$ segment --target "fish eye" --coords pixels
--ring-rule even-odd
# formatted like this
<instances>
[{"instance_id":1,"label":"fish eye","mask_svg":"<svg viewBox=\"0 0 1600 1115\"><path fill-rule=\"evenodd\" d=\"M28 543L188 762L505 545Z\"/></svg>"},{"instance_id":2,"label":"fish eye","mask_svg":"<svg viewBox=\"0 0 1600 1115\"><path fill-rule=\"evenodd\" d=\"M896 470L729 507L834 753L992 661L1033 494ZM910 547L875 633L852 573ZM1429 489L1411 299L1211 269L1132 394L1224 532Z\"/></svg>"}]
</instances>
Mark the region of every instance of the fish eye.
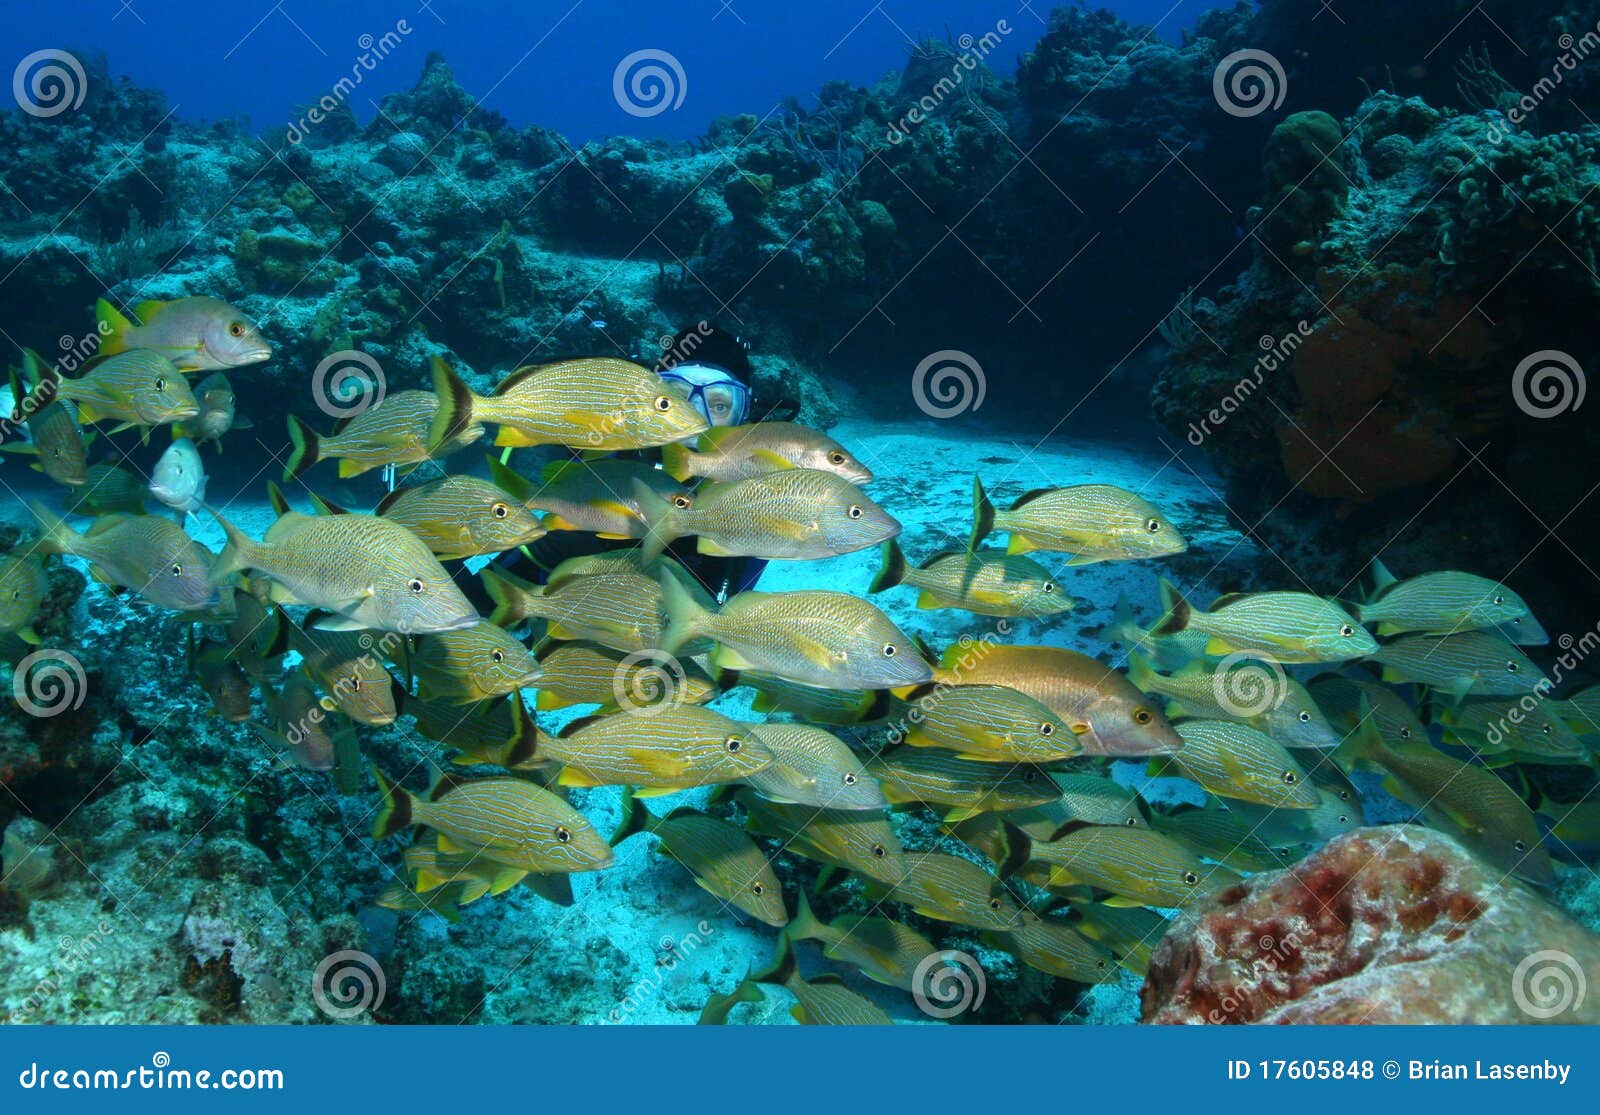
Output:
<instances>
[{"instance_id":1,"label":"fish eye","mask_svg":"<svg viewBox=\"0 0 1600 1115\"><path fill-rule=\"evenodd\" d=\"M175 578L183 575L183 565L176 563L171 568L171 573Z\"/></svg>"},{"instance_id":2,"label":"fish eye","mask_svg":"<svg viewBox=\"0 0 1600 1115\"><path fill-rule=\"evenodd\" d=\"M1525 841L1519 839L1514 842L1513 848L1518 852L1526 852L1528 847Z\"/></svg>"},{"instance_id":3,"label":"fish eye","mask_svg":"<svg viewBox=\"0 0 1600 1115\"><path fill-rule=\"evenodd\" d=\"M729 754L738 754L742 749L742 741L736 736L730 736L725 741L725 747Z\"/></svg>"},{"instance_id":4,"label":"fish eye","mask_svg":"<svg viewBox=\"0 0 1600 1115\"><path fill-rule=\"evenodd\" d=\"M656 411L665 412L671 409L672 405L672 400L667 396L663 395L656 398L654 404Z\"/></svg>"},{"instance_id":5,"label":"fish eye","mask_svg":"<svg viewBox=\"0 0 1600 1115\"><path fill-rule=\"evenodd\" d=\"M491 513L494 518L499 519L505 519L509 513L509 508L504 502L495 502L491 508Z\"/></svg>"},{"instance_id":6,"label":"fish eye","mask_svg":"<svg viewBox=\"0 0 1600 1115\"><path fill-rule=\"evenodd\" d=\"M1048 722L1042 722L1039 726L1038 730L1040 735L1047 737L1052 736L1054 731L1053 725Z\"/></svg>"},{"instance_id":7,"label":"fish eye","mask_svg":"<svg viewBox=\"0 0 1600 1115\"><path fill-rule=\"evenodd\" d=\"M759 897L763 895L765 890L763 882L755 882L752 887L753 894Z\"/></svg>"},{"instance_id":8,"label":"fish eye","mask_svg":"<svg viewBox=\"0 0 1600 1115\"><path fill-rule=\"evenodd\" d=\"M362 684L362 680L359 674L353 675L349 678L349 684L353 691L360 691Z\"/></svg>"},{"instance_id":9,"label":"fish eye","mask_svg":"<svg viewBox=\"0 0 1600 1115\"><path fill-rule=\"evenodd\" d=\"M408 587L411 592L415 594L419 594L423 592L425 586L423 581L419 578L413 578L408 583Z\"/></svg>"},{"instance_id":10,"label":"fish eye","mask_svg":"<svg viewBox=\"0 0 1600 1115\"><path fill-rule=\"evenodd\" d=\"M1103 959L1097 959L1095 963L1096 970L1104 970L1106 967L1106 961Z\"/></svg>"},{"instance_id":11,"label":"fish eye","mask_svg":"<svg viewBox=\"0 0 1600 1115\"><path fill-rule=\"evenodd\" d=\"M1153 720L1153 714L1148 708L1140 707L1133 712L1133 721L1141 726L1150 724Z\"/></svg>"},{"instance_id":12,"label":"fish eye","mask_svg":"<svg viewBox=\"0 0 1600 1115\"><path fill-rule=\"evenodd\" d=\"M1399 732L1400 738L1409 740L1412 736L1412 731L1407 727L1402 727Z\"/></svg>"},{"instance_id":13,"label":"fish eye","mask_svg":"<svg viewBox=\"0 0 1600 1115\"><path fill-rule=\"evenodd\" d=\"M554 830L554 834L559 843L565 844L570 843L572 839L572 834L568 828L564 826L559 826Z\"/></svg>"},{"instance_id":14,"label":"fish eye","mask_svg":"<svg viewBox=\"0 0 1600 1115\"><path fill-rule=\"evenodd\" d=\"M858 778L854 773L848 772L843 775L843 781L846 786L852 786L858 783Z\"/></svg>"},{"instance_id":15,"label":"fish eye","mask_svg":"<svg viewBox=\"0 0 1600 1115\"><path fill-rule=\"evenodd\" d=\"M1309 723L1311 720L1311 716L1309 712L1303 710L1298 714L1298 718L1301 723Z\"/></svg>"},{"instance_id":16,"label":"fish eye","mask_svg":"<svg viewBox=\"0 0 1600 1115\"><path fill-rule=\"evenodd\" d=\"M154 384L155 389L159 392L164 390L166 386L166 381L164 377L159 377L155 379Z\"/></svg>"},{"instance_id":17,"label":"fish eye","mask_svg":"<svg viewBox=\"0 0 1600 1115\"><path fill-rule=\"evenodd\" d=\"M496 664L504 663L505 655L503 651L499 649L494 649L491 653L491 657Z\"/></svg>"},{"instance_id":18,"label":"fish eye","mask_svg":"<svg viewBox=\"0 0 1600 1115\"><path fill-rule=\"evenodd\" d=\"M1519 668L1519 664L1513 660L1508 660L1506 663L1506 667L1509 672L1517 672Z\"/></svg>"},{"instance_id":19,"label":"fish eye","mask_svg":"<svg viewBox=\"0 0 1600 1115\"><path fill-rule=\"evenodd\" d=\"M835 465L842 465L845 460L845 456L843 452L837 450L829 452L828 456L829 462Z\"/></svg>"},{"instance_id":20,"label":"fish eye","mask_svg":"<svg viewBox=\"0 0 1600 1115\"><path fill-rule=\"evenodd\" d=\"M1002 908L1002 901L997 897L991 897L988 904L991 910L998 911Z\"/></svg>"},{"instance_id":21,"label":"fish eye","mask_svg":"<svg viewBox=\"0 0 1600 1115\"><path fill-rule=\"evenodd\" d=\"M679 509L686 509L690 507L692 502L688 496L680 494L673 497L673 506Z\"/></svg>"},{"instance_id":22,"label":"fish eye","mask_svg":"<svg viewBox=\"0 0 1600 1115\"><path fill-rule=\"evenodd\" d=\"M1351 796L1348 790L1338 790L1338 796L1341 801L1350 801Z\"/></svg>"},{"instance_id":23,"label":"fish eye","mask_svg":"<svg viewBox=\"0 0 1600 1115\"><path fill-rule=\"evenodd\" d=\"M1147 530L1151 533L1156 533L1160 531L1161 527L1160 521L1152 517L1145 524Z\"/></svg>"},{"instance_id":24,"label":"fish eye","mask_svg":"<svg viewBox=\"0 0 1600 1115\"><path fill-rule=\"evenodd\" d=\"M859 519L863 516L864 512L861 506L857 505L850 505L847 510L848 516L852 519Z\"/></svg>"},{"instance_id":25,"label":"fish eye","mask_svg":"<svg viewBox=\"0 0 1600 1115\"><path fill-rule=\"evenodd\" d=\"M1297 773L1291 770L1287 770L1282 773L1282 779L1285 784L1292 785L1296 784L1299 779Z\"/></svg>"},{"instance_id":26,"label":"fish eye","mask_svg":"<svg viewBox=\"0 0 1600 1115\"><path fill-rule=\"evenodd\" d=\"M1552 734L1552 726L1547 722L1542 724L1540 729L1543 734L1548 735Z\"/></svg>"},{"instance_id":27,"label":"fish eye","mask_svg":"<svg viewBox=\"0 0 1600 1115\"><path fill-rule=\"evenodd\" d=\"M232 337L238 338L243 336L245 332L244 325L239 321L235 321L229 324L228 331Z\"/></svg>"},{"instance_id":28,"label":"fish eye","mask_svg":"<svg viewBox=\"0 0 1600 1115\"><path fill-rule=\"evenodd\" d=\"M886 657L894 657L897 652L897 647L892 642L884 645L882 653Z\"/></svg>"},{"instance_id":29,"label":"fish eye","mask_svg":"<svg viewBox=\"0 0 1600 1115\"><path fill-rule=\"evenodd\" d=\"M1493 596L1491 601L1493 605L1501 605L1504 601L1504 596L1497 594Z\"/></svg>"},{"instance_id":30,"label":"fish eye","mask_svg":"<svg viewBox=\"0 0 1600 1115\"><path fill-rule=\"evenodd\" d=\"M1124 823L1126 827L1137 827L1139 823L1138 819L1135 817L1128 817Z\"/></svg>"},{"instance_id":31,"label":"fish eye","mask_svg":"<svg viewBox=\"0 0 1600 1115\"><path fill-rule=\"evenodd\" d=\"M1198 874L1192 871L1186 871L1181 878L1186 886L1195 886L1199 883L1199 878Z\"/></svg>"},{"instance_id":32,"label":"fish eye","mask_svg":"<svg viewBox=\"0 0 1600 1115\"><path fill-rule=\"evenodd\" d=\"M886 858L887 852L886 848L881 844L874 844L872 848L872 855L876 858L881 859Z\"/></svg>"},{"instance_id":33,"label":"fish eye","mask_svg":"<svg viewBox=\"0 0 1600 1115\"><path fill-rule=\"evenodd\" d=\"M1042 585L1042 591L1046 593L1053 593L1056 587L1054 583L1050 581L1045 581Z\"/></svg>"},{"instance_id":34,"label":"fish eye","mask_svg":"<svg viewBox=\"0 0 1600 1115\"><path fill-rule=\"evenodd\" d=\"M1348 823L1349 819L1346 815L1338 815L1337 820L1340 824Z\"/></svg>"},{"instance_id":35,"label":"fish eye","mask_svg":"<svg viewBox=\"0 0 1600 1115\"><path fill-rule=\"evenodd\" d=\"M1341 626L1339 634L1343 637L1349 637L1353 636L1355 628L1349 624L1345 624Z\"/></svg>"}]
</instances>

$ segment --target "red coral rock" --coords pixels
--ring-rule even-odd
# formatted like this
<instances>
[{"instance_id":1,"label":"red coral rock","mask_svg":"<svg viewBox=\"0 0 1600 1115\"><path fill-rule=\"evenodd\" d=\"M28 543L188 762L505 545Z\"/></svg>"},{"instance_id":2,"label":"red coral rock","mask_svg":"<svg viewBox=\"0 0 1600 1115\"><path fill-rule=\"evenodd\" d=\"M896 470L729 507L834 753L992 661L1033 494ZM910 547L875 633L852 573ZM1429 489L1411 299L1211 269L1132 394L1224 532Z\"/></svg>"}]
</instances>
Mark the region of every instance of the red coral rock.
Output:
<instances>
[{"instance_id":1,"label":"red coral rock","mask_svg":"<svg viewBox=\"0 0 1600 1115\"><path fill-rule=\"evenodd\" d=\"M1600 938L1521 884L1503 877L1441 832L1416 826L1364 828L1339 837L1288 871L1258 875L1184 911L1155 951L1141 995L1145 1023L1600 1023Z\"/></svg>"}]
</instances>

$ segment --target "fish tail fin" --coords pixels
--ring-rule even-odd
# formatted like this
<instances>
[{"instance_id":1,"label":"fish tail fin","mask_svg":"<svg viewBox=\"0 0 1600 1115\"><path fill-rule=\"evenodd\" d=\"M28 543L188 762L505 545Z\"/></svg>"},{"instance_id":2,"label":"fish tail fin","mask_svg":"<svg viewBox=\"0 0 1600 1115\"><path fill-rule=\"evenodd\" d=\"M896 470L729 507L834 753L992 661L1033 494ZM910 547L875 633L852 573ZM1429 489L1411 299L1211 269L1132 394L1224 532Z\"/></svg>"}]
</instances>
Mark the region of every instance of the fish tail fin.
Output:
<instances>
[{"instance_id":1,"label":"fish tail fin","mask_svg":"<svg viewBox=\"0 0 1600 1115\"><path fill-rule=\"evenodd\" d=\"M704 623L711 613L694 598L685 584L669 570L661 572L659 580L663 591L663 604L668 621L663 633L661 650L670 655L701 633Z\"/></svg>"},{"instance_id":2,"label":"fish tail fin","mask_svg":"<svg viewBox=\"0 0 1600 1115\"><path fill-rule=\"evenodd\" d=\"M759 971L753 972L748 978L751 982L786 985L798 976L798 967L791 938L787 930L779 933L777 952L769 965Z\"/></svg>"},{"instance_id":3,"label":"fish tail fin","mask_svg":"<svg viewBox=\"0 0 1600 1115\"><path fill-rule=\"evenodd\" d=\"M1358 766L1383 768L1382 761L1386 747L1378 728L1377 719L1370 698L1363 694L1360 701L1357 724L1335 751L1335 761L1342 769L1351 770Z\"/></svg>"},{"instance_id":4,"label":"fish tail fin","mask_svg":"<svg viewBox=\"0 0 1600 1115\"><path fill-rule=\"evenodd\" d=\"M511 694L511 714L514 731L501 757L501 765L509 768L516 768L537 759L539 747L539 731L533 719L529 717L525 706L518 695Z\"/></svg>"},{"instance_id":5,"label":"fish tail fin","mask_svg":"<svg viewBox=\"0 0 1600 1115\"><path fill-rule=\"evenodd\" d=\"M78 535L61 516L35 501L30 500L27 505L30 512L39 525L41 535L35 545L37 551L48 554L69 554L73 552L72 545Z\"/></svg>"},{"instance_id":6,"label":"fish tail fin","mask_svg":"<svg viewBox=\"0 0 1600 1115\"><path fill-rule=\"evenodd\" d=\"M820 939L824 934L826 928L814 914L805 895L804 888L797 888L796 906L795 911L787 927L787 932L796 939Z\"/></svg>"},{"instance_id":7,"label":"fish tail fin","mask_svg":"<svg viewBox=\"0 0 1600 1115\"><path fill-rule=\"evenodd\" d=\"M1391 586L1399 582L1398 580L1379 558L1374 556L1370 564L1370 572L1373 580L1372 587L1368 600L1374 599Z\"/></svg>"},{"instance_id":8,"label":"fish tail fin","mask_svg":"<svg viewBox=\"0 0 1600 1115\"><path fill-rule=\"evenodd\" d=\"M219 585L225 582L230 575L251 568L255 557L256 543L222 516L216 509L207 504L201 504L223 529L227 539L226 545L213 564L209 576L209 584Z\"/></svg>"},{"instance_id":9,"label":"fish tail fin","mask_svg":"<svg viewBox=\"0 0 1600 1115\"><path fill-rule=\"evenodd\" d=\"M286 417L292 446L290 455L283 474L284 481L288 482L297 478L308 469L318 462L320 454L320 437L297 417L291 414Z\"/></svg>"},{"instance_id":10,"label":"fish tail fin","mask_svg":"<svg viewBox=\"0 0 1600 1115\"><path fill-rule=\"evenodd\" d=\"M1010 878L1030 861L1033 855L1032 840L1026 832L1009 822L1002 822L1003 827L1002 832L1001 854L997 857L996 872L999 879L1003 881Z\"/></svg>"},{"instance_id":11,"label":"fish tail fin","mask_svg":"<svg viewBox=\"0 0 1600 1115\"><path fill-rule=\"evenodd\" d=\"M1183 632L1189 624L1192 614L1192 608L1186 599L1172 583L1165 578L1160 579L1160 590L1163 613L1162 618L1150 629L1150 635L1165 636Z\"/></svg>"},{"instance_id":12,"label":"fish tail fin","mask_svg":"<svg viewBox=\"0 0 1600 1115\"><path fill-rule=\"evenodd\" d=\"M713 995L707 1000L697 1021L698 1025L721 1025L726 1023L728 1015L735 1006L741 1003L758 1003L763 1001L764 997L748 971L733 991L725 995Z\"/></svg>"},{"instance_id":13,"label":"fish tail fin","mask_svg":"<svg viewBox=\"0 0 1600 1115\"><path fill-rule=\"evenodd\" d=\"M975 473L973 481L973 525L968 544L969 551L976 551L985 538L994 531L995 509L983 487L980 476Z\"/></svg>"},{"instance_id":14,"label":"fish tail fin","mask_svg":"<svg viewBox=\"0 0 1600 1115\"><path fill-rule=\"evenodd\" d=\"M687 445L680 442L666 444L661 448L662 470L677 481L683 482L693 475L691 462L693 450Z\"/></svg>"},{"instance_id":15,"label":"fish tail fin","mask_svg":"<svg viewBox=\"0 0 1600 1115\"><path fill-rule=\"evenodd\" d=\"M488 621L499 627L512 627L530 618L537 618L540 613L534 602L543 596L542 588L490 564L479 573L485 589L494 605Z\"/></svg>"},{"instance_id":16,"label":"fish tail fin","mask_svg":"<svg viewBox=\"0 0 1600 1115\"><path fill-rule=\"evenodd\" d=\"M428 433L427 448L430 456L436 455L440 447L457 438L474 423L475 395L460 377L442 358L435 356L431 362L432 389L439 400Z\"/></svg>"},{"instance_id":17,"label":"fish tail fin","mask_svg":"<svg viewBox=\"0 0 1600 1115\"><path fill-rule=\"evenodd\" d=\"M276 516L281 517L291 509L286 496L276 482L269 480L267 484L267 492L270 506Z\"/></svg>"},{"instance_id":18,"label":"fish tail fin","mask_svg":"<svg viewBox=\"0 0 1600 1115\"><path fill-rule=\"evenodd\" d=\"M907 570L906 556L895 539L889 539L882 544L881 553L882 566L869 585L867 591L874 594L899 585L903 583Z\"/></svg>"},{"instance_id":19,"label":"fish tail fin","mask_svg":"<svg viewBox=\"0 0 1600 1115\"><path fill-rule=\"evenodd\" d=\"M130 347L128 337L134 326L132 322L105 298L97 299L95 310L97 332L100 336L100 341L97 351L98 355L112 355L125 351Z\"/></svg>"},{"instance_id":20,"label":"fish tail fin","mask_svg":"<svg viewBox=\"0 0 1600 1115\"><path fill-rule=\"evenodd\" d=\"M673 506L641 481L635 480L633 484L634 495L639 504L640 514L647 526L647 531L641 543L641 561L646 564L654 560L679 535L673 520Z\"/></svg>"},{"instance_id":21,"label":"fish tail fin","mask_svg":"<svg viewBox=\"0 0 1600 1115\"><path fill-rule=\"evenodd\" d=\"M385 840L413 824L413 808L416 799L411 793L389 778L374 764L371 768L376 779L383 801L373 828L373 840L378 841Z\"/></svg>"},{"instance_id":22,"label":"fish tail fin","mask_svg":"<svg viewBox=\"0 0 1600 1115\"><path fill-rule=\"evenodd\" d=\"M634 835L649 831L653 818L649 810L639 799L631 787L624 787L621 803L621 817L618 827L613 833L609 841L612 847L617 847L626 839Z\"/></svg>"},{"instance_id":23,"label":"fish tail fin","mask_svg":"<svg viewBox=\"0 0 1600 1115\"><path fill-rule=\"evenodd\" d=\"M1135 650L1130 650L1127 657L1127 672L1128 680L1137 688L1147 693L1151 691L1151 687L1155 680L1156 672L1149 658Z\"/></svg>"}]
</instances>

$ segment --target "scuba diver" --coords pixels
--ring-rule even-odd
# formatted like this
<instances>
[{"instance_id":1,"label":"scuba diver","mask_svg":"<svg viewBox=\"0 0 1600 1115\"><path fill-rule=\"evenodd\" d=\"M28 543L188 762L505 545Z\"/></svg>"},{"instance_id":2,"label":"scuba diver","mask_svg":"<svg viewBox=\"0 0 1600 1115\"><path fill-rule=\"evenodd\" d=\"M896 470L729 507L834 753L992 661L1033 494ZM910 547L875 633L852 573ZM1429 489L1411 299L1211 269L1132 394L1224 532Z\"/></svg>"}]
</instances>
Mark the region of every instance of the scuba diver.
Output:
<instances>
[{"instance_id":1,"label":"scuba diver","mask_svg":"<svg viewBox=\"0 0 1600 1115\"><path fill-rule=\"evenodd\" d=\"M703 322L680 331L653 366L658 375L679 387L713 427L741 425L751 421L790 419L799 408L790 399L778 400L767 412L755 415L748 344L729 331ZM529 545L500 555L494 563L513 575L534 583L542 583L554 567L569 558L637 545L635 540L615 540L580 531L553 531ZM765 559L698 554L694 538L683 538L664 551L696 577L718 603L755 586L767 564ZM485 613L491 605L478 576L457 577L469 597ZM620 455L659 460L659 450L642 450Z\"/></svg>"}]
</instances>

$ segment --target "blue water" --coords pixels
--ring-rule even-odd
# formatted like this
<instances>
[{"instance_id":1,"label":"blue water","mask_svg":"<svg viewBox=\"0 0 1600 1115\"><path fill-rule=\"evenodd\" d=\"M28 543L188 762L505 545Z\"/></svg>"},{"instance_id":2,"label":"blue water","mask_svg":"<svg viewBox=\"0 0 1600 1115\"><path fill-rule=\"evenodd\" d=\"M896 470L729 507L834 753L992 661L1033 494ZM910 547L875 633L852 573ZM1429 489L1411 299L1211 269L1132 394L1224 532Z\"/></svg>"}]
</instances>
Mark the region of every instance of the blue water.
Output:
<instances>
[{"instance_id":1,"label":"blue water","mask_svg":"<svg viewBox=\"0 0 1600 1115\"><path fill-rule=\"evenodd\" d=\"M1004 20L1011 29L992 64L1003 73L1039 38L1050 5L1009 0L796 0L660 0L542 0L513 4L433 0L374 0L358 3L258 0L211 4L190 0L93 0L74 4L70 25L49 5L6 3L6 40L21 49L88 48L111 56L114 72L166 93L177 114L191 119L245 116L261 130L282 126L359 62L363 35L378 39L405 21L412 31L366 78L351 107L365 123L383 95L410 87L427 51L444 51L468 92L515 124L549 126L578 141L622 133L685 139L698 135L720 113L766 113L787 96L806 101L827 80L869 84L902 65L909 40L924 35L983 35ZM624 114L610 94L617 61L637 49L663 49L681 60L688 88L680 110L643 120ZM1210 5L1198 0L1122 0L1107 6L1133 23L1159 23L1158 34L1172 39Z\"/></svg>"}]
</instances>

